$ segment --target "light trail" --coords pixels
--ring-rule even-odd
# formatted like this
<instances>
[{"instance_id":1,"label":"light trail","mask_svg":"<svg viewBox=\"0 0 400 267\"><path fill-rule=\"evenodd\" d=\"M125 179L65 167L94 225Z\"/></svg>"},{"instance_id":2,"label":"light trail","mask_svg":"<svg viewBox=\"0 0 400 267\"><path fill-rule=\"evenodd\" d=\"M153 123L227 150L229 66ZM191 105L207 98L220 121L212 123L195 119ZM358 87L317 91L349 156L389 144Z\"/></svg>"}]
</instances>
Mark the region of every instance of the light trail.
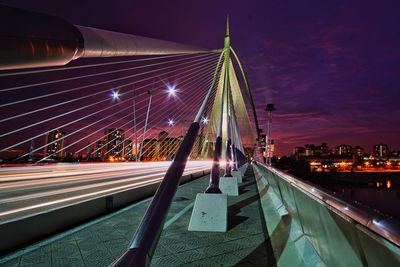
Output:
<instances>
[{"instance_id":1,"label":"light trail","mask_svg":"<svg viewBox=\"0 0 400 267\"><path fill-rule=\"evenodd\" d=\"M11 220L13 221L20 218L86 201L96 198L156 183L162 179L171 162L160 162L138 163L115 163L83 164L61 165L30 167L22 167L4 168L0 170L0 224ZM184 174L188 174L209 169L212 163L208 161L192 161L187 164Z\"/></svg>"}]
</instances>

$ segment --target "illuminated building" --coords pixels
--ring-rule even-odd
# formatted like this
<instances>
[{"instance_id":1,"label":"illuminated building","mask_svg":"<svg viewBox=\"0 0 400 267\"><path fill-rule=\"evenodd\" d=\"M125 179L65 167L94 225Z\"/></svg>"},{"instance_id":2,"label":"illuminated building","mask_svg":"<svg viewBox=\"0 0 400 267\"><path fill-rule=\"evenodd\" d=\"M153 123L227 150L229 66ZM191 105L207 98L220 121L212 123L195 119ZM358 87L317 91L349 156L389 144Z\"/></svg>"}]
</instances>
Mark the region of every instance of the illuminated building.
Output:
<instances>
[{"instance_id":1,"label":"illuminated building","mask_svg":"<svg viewBox=\"0 0 400 267\"><path fill-rule=\"evenodd\" d=\"M293 150L293 155L296 156L305 156L306 150L304 147L295 147Z\"/></svg>"},{"instance_id":2,"label":"illuminated building","mask_svg":"<svg viewBox=\"0 0 400 267\"><path fill-rule=\"evenodd\" d=\"M133 155L133 144L132 140L124 140L123 157L128 158L126 159L131 159Z\"/></svg>"},{"instance_id":3,"label":"illuminated building","mask_svg":"<svg viewBox=\"0 0 400 267\"><path fill-rule=\"evenodd\" d=\"M108 157L112 156L113 157L122 157L123 155L124 135L124 131L121 129L106 129L105 132L105 148L106 148L104 153L103 156Z\"/></svg>"},{"instance_id":4,"label":"illuminated building","mask_svg":"<svg viewBox=\"0 0 400 267\"><path fill-rule=\"evenodd\" d=\"M168 133L164 131L159 134L156 147L156 160L169 160L173 159L178 149L181 142L181 138L172 137L168 137Z\"/></svg>"},{"instance_id":5,"label":"illuminated building","mask_svg":"<svg viewBox=\"0 0 400 267\"><path fill-rule=\"evenodd\" d=\"M315 145L311 144L307 144L303 147L305 148L305 156L313 156L315 153Z\"/></svg>"},{"instance_id":6,"label":"illuminated building","mask_svg":"<svg viewBox=\"0 0 400 267\"><path fill-rule=\"evenodd\" d=\"M105 150L104 146L103 148L104 142L102 140L98 140L98 141L94 143L93 148L93 153L92 157L95 158L102 158L104 154Z\"/></svg>"},{"instance_id":7,"label":"illuminated building","mask_svg":"<svg viewBox=\"0 0 400 267\"><path fill-rule=\"evenodd\" d=\"M352 153L352 146L344 144L340 145L335 148L335 153L338 155L351 155Z\"/></svg>"},{"instance_id":8,"label":"illuminated building","mask_svg":"<svg viewBox=\"0 0 400 267\"><path fill-rule=\"evenodd\" d=\"M153 138L151 138L143 140L143 144L144 145L140 144L139 151L143 151L142 152L141 160L149 161L151 160L155 160L156 154L156 147L157 139Z\"/></svg>"},{"instance_id":9,"label":"illuminated building","mask_svg":"<svg viewBox=\"0 0 400 267\"><path fill-rule=\"evenodd\" d=\"M274 153L274 141L275 140L271 139L269 141L269 151L267 151L266 156L268 158L272 158Z\"/></svg>"},{"instance_id":10,"label":"illuminated building","mask_svg":"<svg viewBox=\"0 0 400 267\"><path fill-rule=\"evenodd\" d=\"M172 160L174 157L182 141L181 138L172 137L168 137L168 132L163 131L158 134L158 139L153 138L144 140L142 150L142 160L159 161L168 160Z\"/></svg>"},{"instance_id":11,"label":"illuminated building","mask_svg":"<svg viewBox=\"0 0 400 267\"><path fill-rule=\"evenodd\" d=\"M386 144L380 143L381 144L374 145L373 148L373 155L376 157L384 157L388 156L388 146Z\"/></svg>"},{"instance_id":12,"label":"illuminated building","mask_svg":"<svg viewBox=\"0 0 400 267\"><path fill-rule=\"evenodd\" d=\"M60 157L65 157L65 150L63 150L65 143L64 136L65 138L65 133L59 130L48 132L45 137L45 143L44 154L47 158L47 156L52 157L57 157L62 158Z\"/></svg>"},{"instance_id":13,"label":"illuminated building","mask_svg":"<svg viewBox=\"0 0 400 267\"><path fill-rule=\"evenodd\" d=\"M363 148L359 146L355 146L352 150L352 154L356 154L355 155L360 157L364 155L364 150Z\"/></svg>"}]
</instances>

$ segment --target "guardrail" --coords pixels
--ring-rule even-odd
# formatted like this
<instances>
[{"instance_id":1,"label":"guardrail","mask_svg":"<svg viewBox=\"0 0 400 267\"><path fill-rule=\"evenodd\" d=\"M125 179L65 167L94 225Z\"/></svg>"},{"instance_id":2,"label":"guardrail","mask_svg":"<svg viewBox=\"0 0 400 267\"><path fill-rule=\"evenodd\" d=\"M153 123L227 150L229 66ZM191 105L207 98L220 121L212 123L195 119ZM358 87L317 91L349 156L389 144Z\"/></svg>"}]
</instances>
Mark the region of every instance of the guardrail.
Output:
<instances>
[{"instance_id":1,"label":"guardrail","mask_svg":"<svg viewBox=\"0 0 400 267\"><path fill-rule=\"evenodd\" d=\"M293 219L297 220L301 226L303 232L310 241L315 249L327 266L400 266L400 223L396 220L384 217L375 213L362 210L335 197L325 190L310 183L300 180L296 177L258 162L253 164L258 179L262 179L269 184L289 211Z\"/></svg>"}]
</instances>

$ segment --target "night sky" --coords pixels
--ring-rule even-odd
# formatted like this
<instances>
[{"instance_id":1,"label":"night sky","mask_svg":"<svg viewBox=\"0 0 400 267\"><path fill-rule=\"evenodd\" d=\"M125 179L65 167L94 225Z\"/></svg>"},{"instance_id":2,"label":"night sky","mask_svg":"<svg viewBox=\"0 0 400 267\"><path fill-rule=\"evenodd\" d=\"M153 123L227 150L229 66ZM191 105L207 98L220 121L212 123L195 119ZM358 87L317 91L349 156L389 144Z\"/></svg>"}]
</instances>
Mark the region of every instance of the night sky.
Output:
<instances>
[{"instance_id":1,"label":"night sky","mask_svg":"<svg viewBox=\"0 0 400 267\"><path fill-rule=\"evenodd\" d=\"M373 144L381 142L388 144L390 150L400 150L400 111L399 107L400 65L400 1L320 1L265 1L148 1L117 0L113 1L48 1L34 1L2 0L3 4L60 16L75 24L140 35L211 48L222 48L226 16L229 12L231 23L231 41L245 68L256 100L261 127L265 129L265 104L274 103L277 109L273 121L273 136L275 140L277 155L289 154L294 147L310 143L327 142L331 147L341 144L360 145L370 152Z\"/></svg>"}]
</instances>

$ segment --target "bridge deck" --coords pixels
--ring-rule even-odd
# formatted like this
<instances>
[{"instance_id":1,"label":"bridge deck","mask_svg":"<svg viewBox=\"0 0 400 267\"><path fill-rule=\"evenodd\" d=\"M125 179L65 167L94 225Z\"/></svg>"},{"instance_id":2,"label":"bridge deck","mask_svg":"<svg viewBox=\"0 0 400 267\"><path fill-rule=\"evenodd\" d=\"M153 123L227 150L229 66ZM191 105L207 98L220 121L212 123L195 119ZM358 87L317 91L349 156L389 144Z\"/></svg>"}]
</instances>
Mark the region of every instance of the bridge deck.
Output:
<instances>
[{"instance_id":1,"label":"bridge deck","mask_svg":"<svg viewBox=\"0 0 400 267\"><path fill-rule=\"evenodd\" d=\"M282 215L272 190L262 191L260 199L251 167L247 170L244 182L240 187L240 197L229 197L229 213L228 232L224 233L189 232L187 230L195 197L198 192L204 191L208 182L208 176L181 186L178 190L152 261L152 266L275 266L323 266L312 247L300 238L300 232L290 219L290 215ZM0 259L0 265L5 266L107 266L120 256L126 248L150 200L147 199L119 211L40 242ZM268 218L266 224L264 218Z\"/></svg>"}]
</instances>

